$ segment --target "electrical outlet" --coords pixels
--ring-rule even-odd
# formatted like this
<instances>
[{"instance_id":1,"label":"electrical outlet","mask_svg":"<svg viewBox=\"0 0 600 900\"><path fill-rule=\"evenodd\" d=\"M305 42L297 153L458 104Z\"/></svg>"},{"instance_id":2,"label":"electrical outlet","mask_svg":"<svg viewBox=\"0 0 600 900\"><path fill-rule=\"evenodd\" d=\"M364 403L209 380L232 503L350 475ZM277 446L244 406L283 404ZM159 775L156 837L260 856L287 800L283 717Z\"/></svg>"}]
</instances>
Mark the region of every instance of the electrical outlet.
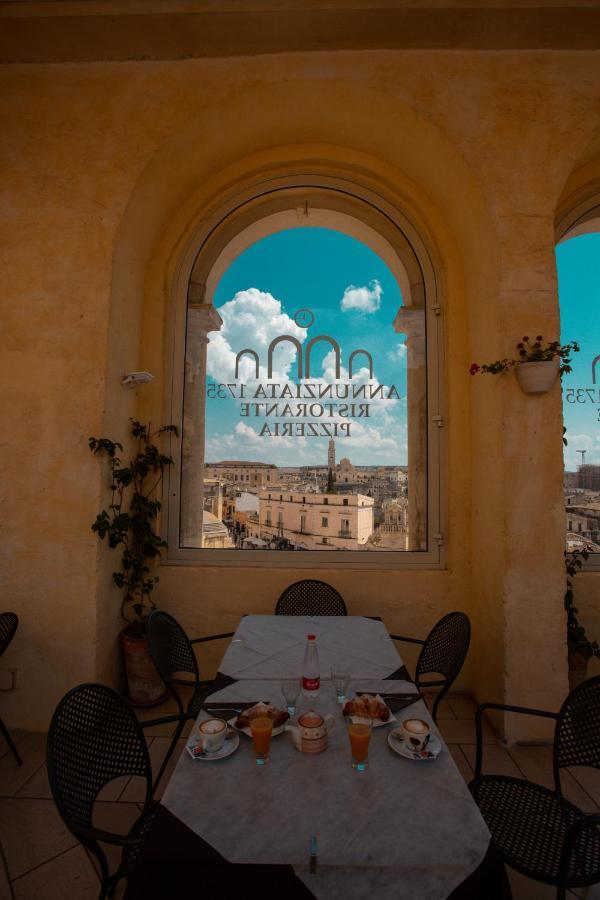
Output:
<instances>
[{"instance_id":1,"label":"electrical outlet","mask_svg":"<svg viewBox=\"0 0 600 900\"><path fill-rule=\"evenodd\" d=\"M17 686L17 668L0 668L0 691L9 691L14 690Z\"/></svg>"}]
</instances>

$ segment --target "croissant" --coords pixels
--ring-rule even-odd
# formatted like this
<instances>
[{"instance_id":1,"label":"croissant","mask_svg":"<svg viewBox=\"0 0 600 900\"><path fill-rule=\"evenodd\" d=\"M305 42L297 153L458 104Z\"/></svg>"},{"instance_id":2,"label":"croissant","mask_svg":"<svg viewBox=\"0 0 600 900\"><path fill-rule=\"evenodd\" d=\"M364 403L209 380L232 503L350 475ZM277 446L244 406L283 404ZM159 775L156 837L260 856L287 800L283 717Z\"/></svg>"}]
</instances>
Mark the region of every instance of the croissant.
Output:
<instances>
[{"instance_id":1,"label":"croissant","mask_svg":"<svg viewBox=\"0 0 600 900\"><path fill-rule=\"evenodd\" d=\"M274 707L261 705L250 708L238 716L235 722L235 728L249 728L251 722L254 718L263 717L270 718L273 722L273 729L277 728L284 724L290 717L287 711L278 710Z\"/></svg>"},{"instance_id":2,"label":"croissant","mask_svg":"<svg viewBox=\"0 0 600 900\"><path fill-rule=\"evenodd\" d=\"M369 695L363 694L352 700L347 701L343 709L343 716L354 715L361 716L366 718L377 719L383 722L388 720L390 713L389 708L375 697Z\"/></svg>"}]
</instances>

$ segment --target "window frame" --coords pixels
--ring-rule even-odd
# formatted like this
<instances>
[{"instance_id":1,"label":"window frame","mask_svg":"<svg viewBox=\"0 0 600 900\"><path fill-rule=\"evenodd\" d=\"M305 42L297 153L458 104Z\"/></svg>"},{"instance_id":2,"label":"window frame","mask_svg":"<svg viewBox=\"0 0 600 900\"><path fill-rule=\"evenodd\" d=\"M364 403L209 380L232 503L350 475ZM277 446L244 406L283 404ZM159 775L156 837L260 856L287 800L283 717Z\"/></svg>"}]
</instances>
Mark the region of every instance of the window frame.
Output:
<instances>
[{"instance_id":1,"label":"window frame","mask_svg":"<svg viewBox=\"0 0 600 900\"><path fill-rule=\"evenodd\" d=\"M369 220L379 217L385 222L388 234L382 230L381 235L394 249L401 261L403 247L408 245L422 277L423 306L426 326L426 407L427 413L426 466L427 550L386 551L383 559L380 553L361 550L346 551L342 554L320 551L289 551L192 548L179 546L180 534L181 438L170 437L170 451L175 461L166 474L163 497L163 507L168 545L162 564L220 567L258 567L318 569L346 568L369 569L445 569L445 546L447 542L446 509L446 487L442 477L446 452L443 379L443 296L434 265L435 255L397 204L389 202L384 196L345 178L311 174L270 179L262 188L256 185L238 195L228 197L218 209L205 217L189 240L171 284L173 300L170 326L169 379L170 388L166 404L168 421L183 424L184 361L186 357L186 324L190 278L196 259L214 230L242 205L279 191L294 195L299 189L330 192L354 207L353 218L376 231ZM389 238L389 232L397 232L397 243ZM266 216L256 215L256 223Z\"/></svg>"}]
</instances>

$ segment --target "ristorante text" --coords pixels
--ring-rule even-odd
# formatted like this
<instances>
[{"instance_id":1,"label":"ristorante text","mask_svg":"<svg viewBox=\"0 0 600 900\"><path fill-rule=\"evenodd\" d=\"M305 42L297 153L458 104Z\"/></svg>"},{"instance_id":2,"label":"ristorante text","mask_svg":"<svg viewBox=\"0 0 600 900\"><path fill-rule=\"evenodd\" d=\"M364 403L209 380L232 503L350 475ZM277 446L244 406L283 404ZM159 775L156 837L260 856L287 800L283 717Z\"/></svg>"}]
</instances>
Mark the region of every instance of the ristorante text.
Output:
<instances>
[{"instance_id":1,"label":"ristorante text","mask_svg":"<svg viewBox=\"0 0 600 900\"><path fill-rule=\"evenodd\" d=\"M263 420L259 432L260 436L336 437L351 435L352 419L362 419L371 417L371 403L402 399L395 385L342 383L301 382L261 383L251 386L241 383L207 383L207 397L223 399L230 398L239 402L240 417L245 418L259 418Z\"/></svg>"}]
</instances>

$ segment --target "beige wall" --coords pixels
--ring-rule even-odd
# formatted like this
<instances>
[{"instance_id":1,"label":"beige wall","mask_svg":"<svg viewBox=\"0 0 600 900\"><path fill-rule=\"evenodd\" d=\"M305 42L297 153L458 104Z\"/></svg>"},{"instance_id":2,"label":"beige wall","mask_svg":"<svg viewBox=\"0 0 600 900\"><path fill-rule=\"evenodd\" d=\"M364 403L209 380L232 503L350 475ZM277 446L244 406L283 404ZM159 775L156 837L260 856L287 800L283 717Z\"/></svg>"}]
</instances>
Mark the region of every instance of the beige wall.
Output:
<instances>
[{"instance_id":1,"label":"beige wall","mask_svg":"<svg viewBox=\"0 0 600 900\"><path fill-rule=\"evenodd\" d=\"M7 723L43 729L57 700L68 687L85 678L117 681L118 594L109 583L113 562L88 528L104 495L105 473L87 449L88 434L123 437L130 414L172 421L178 413L169 409L169 334L173 280L186 244L206 209L249 172L348 171L360 182L394 199L422 235L433 256L442 298L444 327L446 558L445 570L358 572L340 567L318 573L341 591L352 613L380 614L391 629L422 635L448 609L466 609L474 624L473 648L460 683L482 698L556 707L565 692L563 537L560 392L533 398L521 394L513 377L470 379L468 364L508 355L522 332L559 333L552 234L556 209L569 177L600 130L598 55L588 51L466 52L403 50L285 54L225 59L4 66L0 74L0 167L3 197L0 237L4 251L3 457L3 602L21 616L20 632L2 664L19 666L20 686L2 701ZM233 628L242 613L271 611L283 586L304 574L303 570L240 569L171 566L161 570L158 600L198 635ZM120 387L120 372L148 368L157 380L137 392ZM586 603L596 603L598 575L586 576ZM531 736L524 723L514 724L510 737ZM529 525L545 522L543 537Z\"/></svg>"}]
</instances>

